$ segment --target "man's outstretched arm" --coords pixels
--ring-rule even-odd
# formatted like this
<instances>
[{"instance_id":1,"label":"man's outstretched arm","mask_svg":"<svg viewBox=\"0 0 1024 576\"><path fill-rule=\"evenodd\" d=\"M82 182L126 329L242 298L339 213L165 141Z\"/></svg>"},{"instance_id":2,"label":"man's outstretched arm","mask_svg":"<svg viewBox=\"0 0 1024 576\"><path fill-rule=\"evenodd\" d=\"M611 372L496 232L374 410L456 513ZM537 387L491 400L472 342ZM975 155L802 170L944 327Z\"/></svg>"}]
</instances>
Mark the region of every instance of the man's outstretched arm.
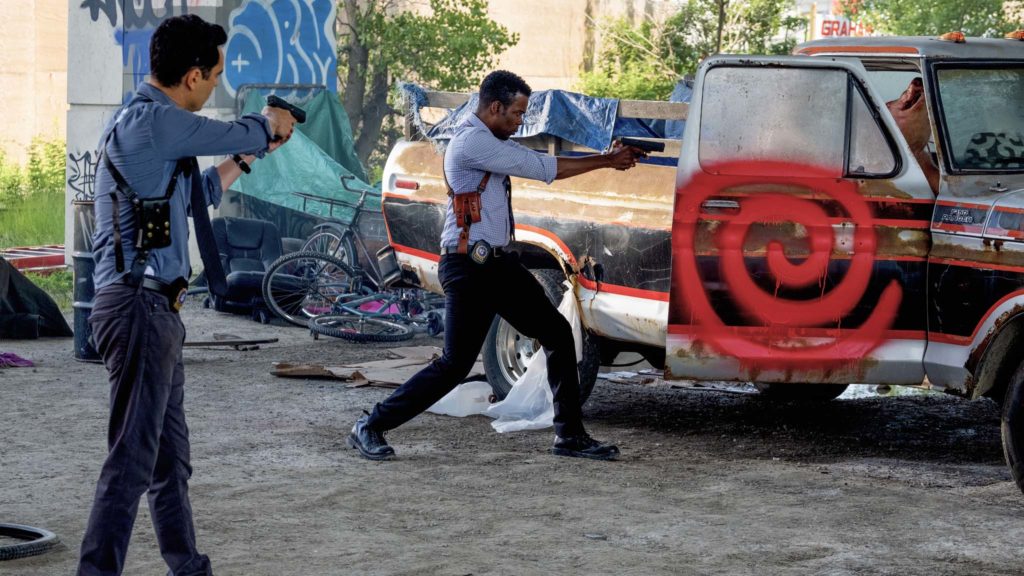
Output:
<instances>
[{"instance_id":1,"label":"man's outstretched arm","mask_svg":"<svg viewBox=\"0 0 1024 576\"><path fill-rule=\"evenodd\" d=\"M614 168L618 170L626 170L635 166L637 158L644 155L642 151L635 148L616 144L612 151L606 154L599 154L581 157L557 157L557 170L555 179L563 179L582 174L596 169L607 168Z\"/></svg>"}]
</instances>

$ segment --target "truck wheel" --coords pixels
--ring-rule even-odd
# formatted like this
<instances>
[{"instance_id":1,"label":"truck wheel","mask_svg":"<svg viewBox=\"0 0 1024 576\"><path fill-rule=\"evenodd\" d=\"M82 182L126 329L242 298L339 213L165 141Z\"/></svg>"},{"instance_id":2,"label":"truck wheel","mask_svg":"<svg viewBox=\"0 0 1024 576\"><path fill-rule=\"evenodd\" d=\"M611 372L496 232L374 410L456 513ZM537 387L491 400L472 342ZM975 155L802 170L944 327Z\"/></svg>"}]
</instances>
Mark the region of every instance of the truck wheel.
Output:
<instances>
[{"instance_id":1,"label":"truck wheel","mask_svg":"<svg viewBox=\"0 0 1024 576\"><path fill-rule=\"evenodd\" d=\"M796 401L800 400L817 401L830 401L840 396L847 388L849 384L803 384L781 383L754 383L761 396L767 399L783 401Z\"/></svg>"},{"instance_id":2,"label":"truck wheel","mask_svg":"<svg viewBox=\"0 0 1024 576\"><path fill-rule=\"evenodd\" d=\"M516 380L524 373L526 361L536 353L541 353L541 347L537 341L522 335L500 317L496 317L488 333L483 349L483 361L488 381L496 398L500 400L505 398ZM598 340L583 327L582 334L583 341L582 346L583 352L578 364L580 383L580 400L583 405L589 397L595 384L600 363L600 348ZM544 289L550 301L557 306L560 302L565 289L563 285L566 276L559 270L549 269L536 269L531 272Z\"/></svg>"},{"instance_id":3,"label":"truck wheel","mask_svg":"<svg viewBox=\"0 0 1024 576\"><path fill-rule=\"evenodd\" d=\"M1001 435L1005 458L1014 479L1020 489L1024 492L1024 361L1012 375L1002 404L1001 417Z\"/></svg>"}]
</instances>

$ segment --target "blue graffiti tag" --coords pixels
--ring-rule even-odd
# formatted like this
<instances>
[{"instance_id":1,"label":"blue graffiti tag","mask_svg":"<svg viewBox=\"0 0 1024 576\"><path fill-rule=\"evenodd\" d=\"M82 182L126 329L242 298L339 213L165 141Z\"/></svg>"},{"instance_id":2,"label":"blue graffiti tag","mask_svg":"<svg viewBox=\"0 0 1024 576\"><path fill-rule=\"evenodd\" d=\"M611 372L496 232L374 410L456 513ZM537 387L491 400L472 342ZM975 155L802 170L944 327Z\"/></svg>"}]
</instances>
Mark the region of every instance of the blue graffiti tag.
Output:
<instances>
[{"instance_id":1,"label":"blue graffiti tag","mask_svg":"<svg viewBox=\"0 0 1024 576\"><path fill-rule=\"evenodd\" d=\"M148 28L136 30L116 30L115 37L117 43L123 45L122 56L122 63L124 71L132 75L133 79L131 86L133 92L135 87L150 73L150 41L155 29Z\"/></svg>"},{"instance_id":2,"label":"blue graffiti tag","mask_svg":"<svg viewBox=\"0 0 1024 576\"><path fill-rule=\"evenodd\" d=\"M286 83L325 84L329 90L336 91L337 60L333 30L337 4L332 0L249 0L232 12L229 21L229 36L225 51L224 89L233 97L241 85L253 83Z\"/></svg>"}]
</instances>

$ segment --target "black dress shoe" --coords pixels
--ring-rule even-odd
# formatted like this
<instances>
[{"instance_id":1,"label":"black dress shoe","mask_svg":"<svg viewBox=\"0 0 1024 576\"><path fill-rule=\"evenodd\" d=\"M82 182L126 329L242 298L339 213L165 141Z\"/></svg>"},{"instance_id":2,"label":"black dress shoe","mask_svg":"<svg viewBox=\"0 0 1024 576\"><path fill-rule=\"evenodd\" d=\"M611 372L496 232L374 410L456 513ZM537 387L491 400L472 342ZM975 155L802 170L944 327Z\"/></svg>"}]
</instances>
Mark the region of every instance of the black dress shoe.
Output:
<instances>
[{"instance_id":1,"label":"black dress shoe","mask_svg":"<svg viewBox=\"0 0 1024 576\"><path fill-rule=\"evenodd\" d=\"M551 451L554 455L587 458L599 460L616 460L619 454L619 450L615 445L602 443L594 439L584 432L579 435L562 438L557 435Z\"/></svg>"},{"instance_id":2,"label":"black dress shoe","mask_svg":"<svg viewBox=\"0 0 1024 576\"><path fill-rule=\"evenodd\" d=\"M388 445L381 432L367 426L368 415L364 415L358 419L348 437L347 442L351 447L357 449L363 457L372 460L384 460L391 459L395 454L394 449Z\"/></svg>"}]
</instances>

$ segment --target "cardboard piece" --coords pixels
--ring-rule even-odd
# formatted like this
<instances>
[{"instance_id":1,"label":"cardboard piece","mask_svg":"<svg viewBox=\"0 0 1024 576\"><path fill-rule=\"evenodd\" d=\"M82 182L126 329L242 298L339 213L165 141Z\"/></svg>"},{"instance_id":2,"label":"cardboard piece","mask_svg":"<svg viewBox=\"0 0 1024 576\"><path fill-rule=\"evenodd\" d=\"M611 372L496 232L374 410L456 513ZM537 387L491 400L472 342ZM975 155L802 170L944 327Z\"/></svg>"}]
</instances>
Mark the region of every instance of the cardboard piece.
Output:
<instances>
[{"instance_id":1,"label":"cardboard piece","mask_svg":"<svg viewBox=\"0 0 1024 576\"><path fill-rule=\"evenodd\" d=\"M436 358L440 357L442 349L431 346L388 348L387 353L395 357L390 359L370 361L339 366L330 366L309 364L274 363L271 373L276 376L285 377L314 378L329 378L342 380L348 382L348 387L377 386L395 388L399 386ZM478 360L467 378L484 374L483 364Z\"/></svg>"}]
</instances>

